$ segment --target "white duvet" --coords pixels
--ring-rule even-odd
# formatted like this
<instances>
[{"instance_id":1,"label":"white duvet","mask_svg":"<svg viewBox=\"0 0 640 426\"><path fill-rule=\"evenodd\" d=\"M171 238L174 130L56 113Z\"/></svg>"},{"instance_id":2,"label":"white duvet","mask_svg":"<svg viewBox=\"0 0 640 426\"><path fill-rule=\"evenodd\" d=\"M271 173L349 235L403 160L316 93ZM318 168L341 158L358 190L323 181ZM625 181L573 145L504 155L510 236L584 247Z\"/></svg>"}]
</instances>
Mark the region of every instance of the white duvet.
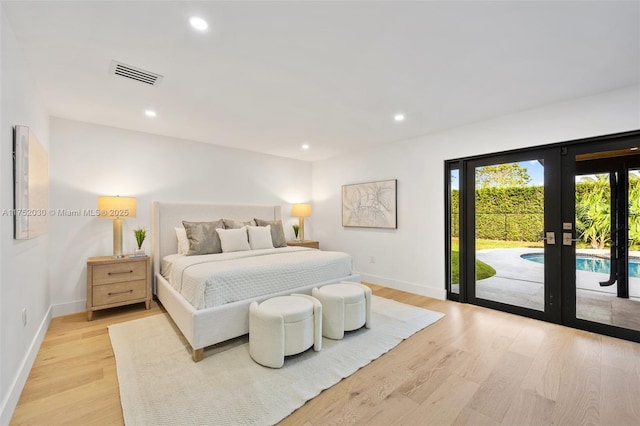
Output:
<instances>
[{"instance_id":1,"label":"white duvet","mask_svg":"<svg viewBox=\"0 0 640 426\"><path fill-rule=\"evenodd\" d=\"M254 250L206 255L188 256L175 254L164 257L162 265L162 274L177 291L197 309L203 309L250 298L341 278L352 275L352 260L350 255L340 252L323 251L301 247L284 247L272 249Z\"/></svg>"}]
</instances>

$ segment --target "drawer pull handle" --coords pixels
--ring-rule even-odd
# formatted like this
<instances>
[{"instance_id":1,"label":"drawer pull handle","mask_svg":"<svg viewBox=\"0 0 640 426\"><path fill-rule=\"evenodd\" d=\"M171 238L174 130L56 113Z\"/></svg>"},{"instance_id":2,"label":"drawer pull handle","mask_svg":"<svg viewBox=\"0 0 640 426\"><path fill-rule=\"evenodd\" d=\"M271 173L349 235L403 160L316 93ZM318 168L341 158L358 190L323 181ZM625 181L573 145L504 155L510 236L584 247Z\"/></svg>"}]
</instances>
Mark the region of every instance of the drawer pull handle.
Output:
<instances>
[{"instance_id":1,"label":"drawer pull handle","mask_svg":"<svg viewBox=\"0 0 640 426\"><path fill-rule=\"evenodd\" d=\"M110 292L109 291L108 296L118 295L116 294L132 293L133 291L133 289L130 289L130 290L115 292Z\"/></svg>"},{"instance_id":2,"label":"drawer pull handle","mask_svg":"<svg viewBox=\"0 0 640 426\"><path fill-rule=\"evenodd\" d=\"M133 270L129 270L129 271L110 272L108 272L108 275L122 274L133 273Z\"/></svg>"}]
</instances>

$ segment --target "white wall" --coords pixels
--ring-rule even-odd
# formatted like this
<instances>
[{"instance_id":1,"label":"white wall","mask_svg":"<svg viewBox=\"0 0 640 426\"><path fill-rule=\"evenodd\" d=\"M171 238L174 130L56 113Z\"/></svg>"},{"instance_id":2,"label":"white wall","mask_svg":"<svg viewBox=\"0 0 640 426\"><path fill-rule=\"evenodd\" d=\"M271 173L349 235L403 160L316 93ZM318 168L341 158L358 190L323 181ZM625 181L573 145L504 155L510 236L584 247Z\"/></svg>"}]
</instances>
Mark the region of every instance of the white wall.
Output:
<instances>
[{"instance_id":1,"label":"white wall","mask_svg":"<svg viewBox=\"0 0 640 426\"><path fill-rule=\"evenodd\" d=\"M0 254L0 402L0 425L8 423L49 322L50 293L48 277L48 235L43 235L31 240L19 241L13 239L13 217L4 213L0 219ZM0 162L0 205L3 212L13 209L13 176L12 151L13 139L12 130L14 125L26 125L33 131L47 150L49 145L49 130L48 115L26 68L14 35L3 12L1 18L1 98L0 145L1 149ZM27 326L22 325L22 308L27 308Z\"/></svg>"},{"instance_id":2,"label":"white wall","mask_svg":"<svg viewBox=\"0 0 640 426\"><path fill-rule=\"evenodd\" d=\"M290 203L311 200L311 163L177 139L56 118L51 118L51 208L78 211L96 208L98 195L115 195L137 197L137 218L125 219L123 228L124 252L131 252L136 248L132 229L139 227L150 229L150 205L152 201L179 201L243 204L281 205L284 225L296 222L290 216ZM84 310L86 297L86 257L112 254L112 221L89 216L58 216L50 217L51 231L49 236L51 249L49 254L53 312L55 316ZM289 239L293 237L291 226L284 226ZM143 245L150 254L150 242L148 238Z\"/></svg>"},{"instance_id":3,"label":"white wall","mask_svg":"<svg viewBox=\"0 0 640 426\"><path fill-rule=\"evenodd\" d=\"M561 103L497 118L443 132L319 162L313 163L313 207L314 239L319 239L323 248L347 251L353 255L356 270L361 273L364 280L415 293L440 298L445 298L444 213L444 160L577 139L586 137L640 129L640 86L634 86L594 96ZM341 185L387 179L398 179L398 230L387 230L345 228L341 227Z\"/></svg>"},{"instance_id":4,"label":"white wall","mask_svg":"<svg viewBox=\"0 0 640 426\"><path fill-rule=\"evenodd\" d=\"M2 52L4 47L3 42L4 38L2 34L5 22L4 18L3 8L0 4L0 89L0 129L5 128L2 119L3 115L2 114L3 94L2 87L4 82L2 78L4 74L2 68L4 62ZM1 367L0 368L0 424L4 424L3 419L8 418L8 413L5 417L5 393L2 379L3 375ZM2 304L0 298L0 366L2 365L3 355L3 337ZM0 188L4 188L4 183L6 179L3 174L4 167L0 160ZM2 244L0 241L0 268L2 265ZM0 271L0 297L2 297L2 275ZM4 146L0 130L0 147ZM0 236L2 226L0 222ZM0 207L2 207L2 202L0 199Z\"/></svg>"}]
</instances>

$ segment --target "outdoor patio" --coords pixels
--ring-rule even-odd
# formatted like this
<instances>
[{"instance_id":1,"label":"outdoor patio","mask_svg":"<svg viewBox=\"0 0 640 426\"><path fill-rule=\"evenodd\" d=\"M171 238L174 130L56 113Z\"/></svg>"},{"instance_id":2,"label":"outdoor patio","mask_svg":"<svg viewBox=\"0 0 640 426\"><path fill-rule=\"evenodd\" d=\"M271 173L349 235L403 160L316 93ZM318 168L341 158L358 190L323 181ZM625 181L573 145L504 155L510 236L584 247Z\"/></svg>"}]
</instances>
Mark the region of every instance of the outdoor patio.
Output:
<instances>
[{"instance_id":1,"label":"outdoor patio","mask_svg":"<svg viewBox=\"0 0 640 426\"><path fill-rule=\"evenodd\" d=\"M476 297L537 310L544 311L544 265L521 257L524 254L544 253L542 248L507 248L503 249L485 249L477 252L477 259L490 265L496 270L495 276L476 282ZM630 299L623 299L616 296L616 286L600 287L599 282L609 280L607 274L577 270L576 275L577 317L583 319L640 330L640 278L629 278ZM608 250L577 249L578 254L607 254ZM640 252L631 252L629 256L640 257Z\"/></svg>"}]
</instances>

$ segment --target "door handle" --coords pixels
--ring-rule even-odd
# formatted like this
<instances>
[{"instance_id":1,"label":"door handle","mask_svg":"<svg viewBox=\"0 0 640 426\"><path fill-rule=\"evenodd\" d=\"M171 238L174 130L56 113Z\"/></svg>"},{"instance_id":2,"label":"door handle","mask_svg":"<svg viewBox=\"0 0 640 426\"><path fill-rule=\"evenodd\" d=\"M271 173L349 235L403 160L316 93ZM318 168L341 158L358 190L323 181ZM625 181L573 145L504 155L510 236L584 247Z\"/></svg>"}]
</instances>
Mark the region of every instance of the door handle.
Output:
<instances>
[{"instance_id":1,"label":"door handle","mask_svg":"<svg viewBox=\"0 0 640 426\"><path fill-rule=\"evenodd\" d=\"M548 245L555 245L555 232L546 232L546 237L544 237L541 239L546 241Z\"/></svg>"},{"instance_id":2,"label":"door handle","mask_svg":"<svg viewBox=\"0 0 640 426\"><path fill-rule=\"evenodd\" d=\"M575 241L579 241L581 239L576 239L572 238L572 233L563 232L563 245L567 246L571 246Z\"/></svg>"}]
</instances>

